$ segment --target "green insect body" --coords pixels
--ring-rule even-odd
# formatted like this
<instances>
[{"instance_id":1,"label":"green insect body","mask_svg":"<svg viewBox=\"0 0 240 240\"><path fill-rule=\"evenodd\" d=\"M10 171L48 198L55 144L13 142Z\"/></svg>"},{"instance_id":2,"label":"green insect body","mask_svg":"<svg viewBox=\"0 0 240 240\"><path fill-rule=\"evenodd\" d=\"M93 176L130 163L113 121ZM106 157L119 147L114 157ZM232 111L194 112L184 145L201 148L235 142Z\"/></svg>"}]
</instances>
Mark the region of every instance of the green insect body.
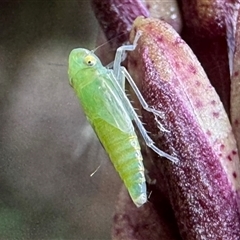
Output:
<instances>
[{"instance_id":1,"label":"green insect body","mask_svg":"<svg viewBox=\"0 0 240 240\"><path fill-rule=\"evenodd\" d=\"M132 45L125 45L118 48L115 57L113 64L113 69L108 69L104 67L98 58L93 52L86 49L80 48L72 50L69 57L69 78L70 84L74 89L79 99L87 118L91 124L112 162L126 186L131 197L136 206L139 207L147 201L146 182L144 174L144 168L139 144L132 121L133 119L147 146L160 156L166 158L174 163L178 163L178 159L159 149L148 135L146 130L143 125L126 95L124 89L125 78L129 82L143 108L147 111L153 114L155 118L162 117L162 113L155 109L150 107L144 99L132 78L125 68L121 64L122 58L126 51L134 51L137 45L137 42L142 33L138 31ZM162 130L160 126L159 130Z\"/></svg>"},{"instance_id":2,"label":"green insect body","mask_svg":"<svg viewBox=\"0 0 240 240\"><path fill-rule=\"evenodd\" d=\"M74 89L79 99L87 118L91 124L102 144L109 156L115 168L118 172L126 187L134 203L139 207L147 201L146 182L144 174L144 168L138 140L136 133L135 133L131 115L125 101L124 92L114 77L112 71L103 67L99 59L90 51L85 49L79 48L72 51L69 57L69 77L70 83Z\"/></svg>"}]
</instances>

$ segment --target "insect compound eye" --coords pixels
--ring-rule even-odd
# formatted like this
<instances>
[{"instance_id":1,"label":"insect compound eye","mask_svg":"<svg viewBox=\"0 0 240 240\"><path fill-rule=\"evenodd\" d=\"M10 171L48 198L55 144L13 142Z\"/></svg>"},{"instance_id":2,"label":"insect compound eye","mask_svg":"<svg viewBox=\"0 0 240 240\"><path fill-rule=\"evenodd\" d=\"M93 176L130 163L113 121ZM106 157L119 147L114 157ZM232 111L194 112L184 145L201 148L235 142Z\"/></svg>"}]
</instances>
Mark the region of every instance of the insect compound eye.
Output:
<instances>
[{"instance_id":1,"label":"insect compound eye","mask_svg":"<svg viewBox=\"0 0 240 240\"><path fill-rule=\"evenodd\" d=\"M89 55L85 57L84 61L86 65L90 66L94 66L95 65L97 61L95 57L91 55Z\"/></svg>"}]
</instances>

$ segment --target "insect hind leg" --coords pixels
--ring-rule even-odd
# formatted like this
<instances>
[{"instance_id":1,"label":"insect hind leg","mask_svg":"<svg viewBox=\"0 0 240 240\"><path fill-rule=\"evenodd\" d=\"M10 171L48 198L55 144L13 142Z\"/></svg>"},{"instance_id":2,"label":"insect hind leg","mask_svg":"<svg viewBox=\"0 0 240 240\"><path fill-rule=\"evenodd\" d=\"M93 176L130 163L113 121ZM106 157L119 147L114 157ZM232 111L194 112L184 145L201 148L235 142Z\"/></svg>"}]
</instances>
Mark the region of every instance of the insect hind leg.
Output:
<instances>
[{"instance_id":1,"label":"insect hind leg","mask_svg":"<svg viewBox=\"0 0 240 240\"><path fill-rule=\"evenodd\" d=\"M130 109L132 117L136 124L147 146L151 148L154 151L160 156L164 157L175 163L177 163L179 160L177 158L170 155L161 150L154 145L154 141L151 139L147 133L147 132L139 118L131 105ZM155 117L158 116L162 117L160 113L156 110L152 108L150 108L144 99L141 93L130 75L127 70L123 67L121 67L122 74L125 76L135 93L140 102L142 106L145 110L153 113Z\"/></svg>"},{"instance_id":2,"label":"insect hind leg","mask_svg":"<svg viewBox=\"0 0 240 240\"><path fill-rule=\"evenodd\" d=\"M157 147L155 146L154 142L149 136L147 133L147 132L137 115L134 114L134 120L144 140L147 146L151 148L154 152L156 152L159 156L164 157L171 161L175 163L178 163L179 160L175 157L172 156L161 150Z\"/></svg>"}]
</instances>

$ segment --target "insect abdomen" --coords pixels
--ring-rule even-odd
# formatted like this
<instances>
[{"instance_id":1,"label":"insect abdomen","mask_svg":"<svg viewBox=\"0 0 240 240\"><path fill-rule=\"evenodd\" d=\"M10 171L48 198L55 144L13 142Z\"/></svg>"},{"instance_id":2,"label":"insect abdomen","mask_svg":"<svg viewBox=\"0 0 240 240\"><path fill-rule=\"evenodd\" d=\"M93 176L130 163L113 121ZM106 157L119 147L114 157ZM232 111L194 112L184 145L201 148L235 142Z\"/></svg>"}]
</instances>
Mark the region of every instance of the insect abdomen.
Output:
<instances>
[{"instance_id":1,"label":"insect abdomen","mask_svg":"<svg viewBox=\"0 0 240 240\"><path fill-rule=\"evenodd\" d=\"M94 122L94 126L98 136L109 156L115 168L118 172L126 187L134 203L139 207L147 201L146 190L146 182L144 174L144 168L141 155L140 148L137 137L134 131L129 133L123 132L119 129L111 125L105 121L101 119L96 119Z\"/></svg>"}]
</instances>

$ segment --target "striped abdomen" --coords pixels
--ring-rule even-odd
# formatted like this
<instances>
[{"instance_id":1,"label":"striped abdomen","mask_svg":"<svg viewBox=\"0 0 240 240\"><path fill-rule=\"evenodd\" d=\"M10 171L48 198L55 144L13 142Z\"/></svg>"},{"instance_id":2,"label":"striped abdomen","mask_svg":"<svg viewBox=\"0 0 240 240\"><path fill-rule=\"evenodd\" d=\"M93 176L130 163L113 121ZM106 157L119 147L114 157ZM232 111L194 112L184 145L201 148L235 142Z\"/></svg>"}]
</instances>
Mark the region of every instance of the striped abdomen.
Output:
<instances>
[{"instance_id":1,"label":"striped abdomen","mask_svg":"<svg viewBox=\"0 0 240 240\"><path fill-rule=\"evenodd\" d=\"M135 132L133 131L129 133L124 132L117 128L111 125L104 120L100 119L95 119L93 123L96 132L98 136L109 156L115 168L118 172L126 187L134 203L139 207L147 201L146 190L146 185L144 173L144 168L141 155L139 143Z\"/></svg>"}]
</instances>

